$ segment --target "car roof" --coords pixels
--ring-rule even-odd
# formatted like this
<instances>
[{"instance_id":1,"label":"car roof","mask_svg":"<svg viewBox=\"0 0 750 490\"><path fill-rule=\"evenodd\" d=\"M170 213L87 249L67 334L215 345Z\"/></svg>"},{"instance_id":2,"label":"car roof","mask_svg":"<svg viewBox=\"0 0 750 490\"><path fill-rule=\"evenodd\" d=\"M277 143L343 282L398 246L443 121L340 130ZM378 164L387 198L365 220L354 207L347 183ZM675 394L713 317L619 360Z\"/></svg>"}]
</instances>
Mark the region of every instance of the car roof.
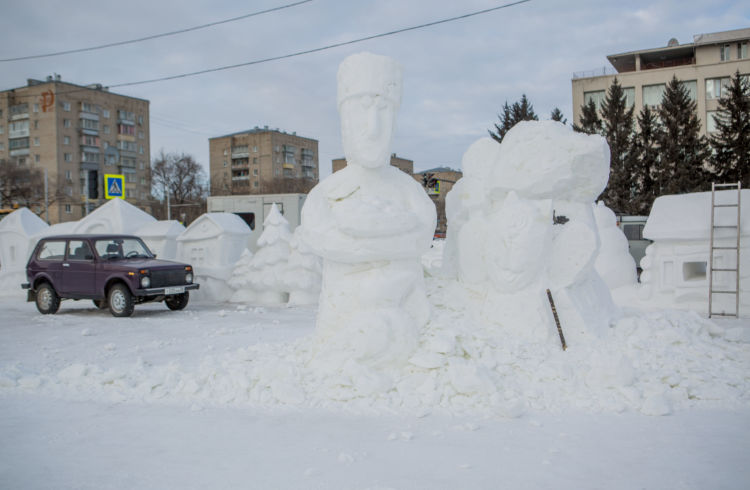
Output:
<instances>
[{"instance_id":1,"label":"car roof","mask_svg":"<svg viewBox=\"0 0 750 490\"><path fill-rule=\"evenodd\" d=\"M52 240L85 239L94 239L96 240L101 239L124 238L140 238L134 235L118 234L62 234L60 235L54 235L42 237L40 240Z\"/></svg>"}]
</instances>

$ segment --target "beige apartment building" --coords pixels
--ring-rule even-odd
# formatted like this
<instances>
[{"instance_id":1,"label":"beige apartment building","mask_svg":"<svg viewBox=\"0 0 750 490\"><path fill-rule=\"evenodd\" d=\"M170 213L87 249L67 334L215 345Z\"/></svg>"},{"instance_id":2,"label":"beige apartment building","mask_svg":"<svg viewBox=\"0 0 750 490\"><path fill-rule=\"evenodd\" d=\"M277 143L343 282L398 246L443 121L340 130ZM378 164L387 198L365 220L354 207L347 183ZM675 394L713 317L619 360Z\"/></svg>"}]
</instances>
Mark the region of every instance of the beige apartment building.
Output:
<instances>
[{"instance_id":1,"label":"beige apartment building","mask_svg":"<svg viewBox=\"0 0 750 490\"><path fill-rule=\"evenodd\" d=\"M747 77L750 72L750 28L696 35L692 43L681 44L675 39L671 39L667 46L615 54L606 56L613 68L606 68L593 72L575 73L572 80L573 108L573 121L579 123L583 105L593 100L599 108L615 76L624 89L628 104L635 107L634 114L638 114L645 105L659 106L667 83L675 76L681 81L697 104L698 115L701 120L703 135L715 130L713 115L718 107L718 99L725 94L731 78L737 71Z\"/></svg>"},{"instance_id":2,"label":"beige apartment building","mask_svg":"<svg viewBox=\"0 0 750 490\"><path fill-rule=\"evenodd\" d=\"M282 131L265 126L209 139L209 163L212 196L244 194L306 193L319 182L318 141Z\"/></svg>"},{"instance_id":3,"label":"beige apartment building","mask_svg":"<svg viewBox=\"0 0 750 490\"><path fill-rule=\"evenodd\" d=\"M435 205L437 216L437 223L435 233L437 237L445 237L448 225L446 213L446 197L455 184L462 176L462 172L448 167L440 167L422 171L413 175L413 176L425 189L428 195ZM428 181L430 178L432 182Z\"/></svg>"},{"instance_id":4,"label":"beige apartment building","mask_svg":"<svg viewBox=\"0 0 750 490\"><path fill-rule=\"evenodd\" d=\"M413 175L413 170L414 166L413 161L408 159L402 158L393 153L390 160L390 164L398 168L409 175ZM340 158L332 160L332 171L335 172L344 168L347 164L346 158Z\"/></svg>"},{"instance_id":5,"label":"beige apartment building","mask_svg":"<svg viewBox=\"0 0 750 490\"><path fill-rule=\"evenodd\" d=\"M87 182L89 178L96 182L97 197L88 199L89 212L104 202L103 174L122 174L125 178L125 193L127 201L149 212L151 199L150 186L149 101L113 93L98 84L82 86L62 81L58 74L43 81L29 79L26 86L0 91L0 160L19 165L27 165L47 171L49 183L49 220L51 224L81 219L86 213Z\"/></svg>"}]
</instances>

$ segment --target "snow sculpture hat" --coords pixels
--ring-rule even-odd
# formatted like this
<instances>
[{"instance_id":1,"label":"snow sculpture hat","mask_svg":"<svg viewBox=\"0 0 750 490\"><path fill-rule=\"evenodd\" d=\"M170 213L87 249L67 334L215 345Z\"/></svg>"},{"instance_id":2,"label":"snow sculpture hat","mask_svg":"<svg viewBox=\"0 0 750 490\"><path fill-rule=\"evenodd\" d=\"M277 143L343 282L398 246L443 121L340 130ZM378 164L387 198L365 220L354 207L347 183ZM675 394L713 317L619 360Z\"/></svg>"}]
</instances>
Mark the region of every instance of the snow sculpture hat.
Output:
<instances>
[{"instance_id":1,"label":"snow sculpture hat","mask_svg":"<svg viewBox=\"0 0 750 490\"><path fill-rule=\"evenodd\" d=\"M402 88L402 67L392 58L366 52L362 52L348 56L339 66L337 77L338 84L337 107L340 109L342 103L349 98L362 95L378 95L386 98L393 102L397 109L400 105Z\"/></svg>"}]
</instances>

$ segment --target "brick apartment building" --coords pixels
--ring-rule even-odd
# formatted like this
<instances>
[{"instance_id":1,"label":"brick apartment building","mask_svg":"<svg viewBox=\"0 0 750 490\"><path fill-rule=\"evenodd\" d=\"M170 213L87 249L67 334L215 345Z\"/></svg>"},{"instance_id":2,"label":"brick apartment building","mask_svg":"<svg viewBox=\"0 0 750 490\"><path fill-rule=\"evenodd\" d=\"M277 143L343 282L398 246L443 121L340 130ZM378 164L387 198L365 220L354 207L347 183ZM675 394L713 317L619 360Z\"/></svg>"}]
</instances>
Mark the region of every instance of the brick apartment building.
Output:
<instances>
[{"instance_id":1,"label":"brick apartment building","mask_svg":"<svg viewBox=\"0 0 750 490\"><path fill-rule=\"evenodd\" d=\"M318 141L275 129L270 129L266 126L209 139L209 168L211 184L211 196L245 194L306 193L319 182Z\"/></svg>"},{"instance_id":2,"label":"brick apartment building","mask_svg":"<svg viewBox=\"0 0 750 490\"><path fill-rule=\"evenodd\" d=\"M26 86L0 91L0 161L46 170L49 180L50 206L48 210L50 224L81 219L85 214L88 181L98 196L89 198L89 211L104 203L103 174L121 174L125 176L125 200L149 212L151 199L150 164L149 101L112 93L99 84L84 86L62 81L58 74L43 81L29 79Z\"/></svg>"}]
</instances>

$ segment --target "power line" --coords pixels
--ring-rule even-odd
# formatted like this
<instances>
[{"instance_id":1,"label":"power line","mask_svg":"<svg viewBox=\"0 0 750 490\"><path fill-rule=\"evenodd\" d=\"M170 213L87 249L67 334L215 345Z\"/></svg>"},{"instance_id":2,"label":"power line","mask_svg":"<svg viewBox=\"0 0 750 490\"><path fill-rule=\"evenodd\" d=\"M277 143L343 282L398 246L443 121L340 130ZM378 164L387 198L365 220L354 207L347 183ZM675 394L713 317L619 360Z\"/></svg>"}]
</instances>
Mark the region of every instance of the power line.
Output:
<instances>
[{"instance_id":1,"label":"power line","mask_svg":"<svg viewBox=\"0 0 750 490\"><path fill-rule=\"evenodd\" d=\"M529 2L532 0L521 0L486 9L427 23L395 30L320 47L268 58L192 72L153 79L109 85L105 89L146 84L194 76L208 73L221 71L286 59L322 51L384 37L455 21L484 14ZM57 92L56 96L92 89L88 87L81 87L74 89ZM15 95L17 99L37 97L36 95Z\"/></svg>"},{"instance_id":2,"label":"power line","mask_svg":"<svg viewBox=\"0 0 750 490\"><path fill-rule=\"evenodd\" d=\"M136 43L145 41L184 33L207 28L248 18L296 6L313 1L314 0L302 0L297 2L280 6L235 17L210 23L158 34L151 35L139 38L88 47L42 54L3 59L0 59L0 62L9 62L50 57L97 50L118 46Z\"/></svg>"},{"instance_id":3,"label":"power line","mask_svg":"<svg viewBox=\"0 0 750 490\"><path fill-rule=\"evenodd\" d=\"M232 65L228 65L192 72L146 80L109 85L110 88L139 85L182 78L254 65L290 58L322 51L384 37L455 21L526 3L532 0L521 0L499 6L419 25L400 29L324 46L273 57L266 58Z\"/></svg>"}]
</instances>

